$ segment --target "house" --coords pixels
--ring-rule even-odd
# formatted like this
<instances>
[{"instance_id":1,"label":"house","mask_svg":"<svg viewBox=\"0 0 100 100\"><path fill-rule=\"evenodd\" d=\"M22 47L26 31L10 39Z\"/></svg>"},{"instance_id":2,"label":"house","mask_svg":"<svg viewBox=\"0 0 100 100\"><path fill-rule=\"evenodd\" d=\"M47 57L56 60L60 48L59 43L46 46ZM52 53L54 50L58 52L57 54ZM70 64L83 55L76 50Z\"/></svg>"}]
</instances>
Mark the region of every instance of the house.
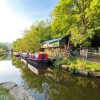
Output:
<instances>
[{"instance_id":1,"label":"house","mask_svg":"<svg viewBox=\"0 0 100 100\"><path fill-rule=\"evenodd\" d=\"M50 40L43 42L42 47L44 50L44 51L48 53L51 58L53 58L57 56L60 50L61 51L64 53L65 53L69 44L70 36L69 34L68 36L62 37L55 39Z\"/></svg>"}]
</instances>

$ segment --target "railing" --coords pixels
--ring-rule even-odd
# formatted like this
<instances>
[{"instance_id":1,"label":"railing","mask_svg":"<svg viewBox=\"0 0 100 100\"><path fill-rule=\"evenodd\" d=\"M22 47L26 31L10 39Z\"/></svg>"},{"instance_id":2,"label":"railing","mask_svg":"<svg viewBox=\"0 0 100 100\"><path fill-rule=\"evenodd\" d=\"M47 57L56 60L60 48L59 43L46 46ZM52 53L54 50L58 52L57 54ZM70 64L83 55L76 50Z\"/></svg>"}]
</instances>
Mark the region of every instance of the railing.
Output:
<instances>
[{"instance_id":1,"label":"railing","mask_svg":"<svg viewBox=\"0 0 100 100\"><path fill-rule=\"evenodd\" d=\"M94 62L100 62L100 51L92 50L93 51L89 52L91 50L86 49L82 51L81 49L80 56L80 57L88 60Z\"/></svg>"}]
</instances>

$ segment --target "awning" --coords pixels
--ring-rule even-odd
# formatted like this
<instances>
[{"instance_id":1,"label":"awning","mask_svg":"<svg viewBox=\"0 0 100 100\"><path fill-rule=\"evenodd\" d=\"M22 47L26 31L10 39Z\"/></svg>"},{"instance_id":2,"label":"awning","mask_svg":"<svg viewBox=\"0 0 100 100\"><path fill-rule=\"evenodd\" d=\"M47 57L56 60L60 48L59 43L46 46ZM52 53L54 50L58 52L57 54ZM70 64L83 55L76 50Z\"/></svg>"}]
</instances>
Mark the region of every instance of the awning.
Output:
<instances>
[{"instance_id":1,"label":"awning","mask_svg":"<svg viewBox=\"0 0 100 100\"><path fill-rule=\"evenodd\" d=\"M58 42L64 38L62 37L60 38L54 39L43 42L43 44L47 43L50 44L48 43Z\"/></svg>"}]
</instances>

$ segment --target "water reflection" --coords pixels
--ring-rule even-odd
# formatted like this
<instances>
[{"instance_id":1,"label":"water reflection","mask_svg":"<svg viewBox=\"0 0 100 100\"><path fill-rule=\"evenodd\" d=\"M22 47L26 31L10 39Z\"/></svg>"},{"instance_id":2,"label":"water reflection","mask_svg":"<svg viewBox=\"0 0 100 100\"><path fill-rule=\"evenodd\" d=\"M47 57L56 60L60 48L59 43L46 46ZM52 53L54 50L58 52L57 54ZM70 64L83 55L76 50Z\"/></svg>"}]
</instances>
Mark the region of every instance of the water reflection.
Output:
<instances>
[{"instance_id":1,"label":"water reflection","mask_svg":"<svg viewBox=\"0 0 100 100\"><path fill-rule=\"evenodd\" d=\"M16 69L15 66L13 66L11 61L0 61L0 83L3 82L14 82L18 84L20 84L21 77L20 76L20 69Z\"/></svg>"},{"instance_id":2,"label":"water reflection","mask_svg":"<svg viewBox=\"0 0 100 100\"><path fill-rule=\"evenodd\" d=\"M50 87L49 85L50 89L50 92L49 90L48 96L50 99L51 100L68 100L66 99L71 100L83 100L85 99L88 100L86 99L91 100L99 100L100 96L99 94L100 90L100 85L99 87L100 81L99 79L91 79L80 77L76 77L66 73L67 72L59 71L55 70L57 71L55 71L56 75L54 73L53 78L51 75L51 78L49 74L49 77L55 82L51 82ZM55 81L56 79L56 83Z\"/></svg>"},{"instance_id":3,"label":"water reflection","mask_svg":"<svg viewBox=\"0 0 100 100\"><path fill-rule=\"evenodd\" d=\"M24 82L23 82L24 84L24 88L29 91L32 96L35 97L36 100L47 100L47 98L45 98L45 94L44 94L42 86L42 82L44 82L45 78L42 78L45 76L40 76L35 74L29 69L28 68L25 64L21 63L20 58L17 58L13 57L12 59L12 63L18 67L16 68L20 68L21 74L21 78L22 78Z\"/></svg>"},{"instance_id":4,"label":"water reflection","mask_svg":"<svg viewBox=\"0 0 100 100\"><path fill-rule=\"evenodd\" d=\"M11 56L11 52L8 52L8 53L0 56L0 61L3 60L11 60L12 54Z\"/></svg>"},{"instance_id":5,"label":"water reflection","mask_svg":"<svg viewBox=\"0 0 100 100\"><path fill-rule=\"evenodd\" d=\"M31 94L32 94L32 90L37 93L37 92L42 94L43 95L44 95L46 100L82 100L86 99L91 100L99 100L100 96L99 94L100 92L100 80L98 79L91 79L83 77L78 77L70 75L70 74L63 71L55 70L50 70L52 71L44 75L40 76L35 74L26 67L22 68L21 67L22 71L21 69L22 74L22 78L23 78L26 84L27 89L29 89ZM39 98L37 99L39 100ZM44 100L43 98L42 100Z\"/></svg>"},{"instance_id":6,"label":"water reflection","mask_svg":"<svg viewBox=\"0 0 100 100\"><path fill-rule=\"evenodd\" d=\"M31 95L35 97L36 100L86 100L84 99L93 100L99 100L100 98L100 94L99 96L100 90L100 79L91 79L83 77L79 77L71 75L68 73L63 71L55 70L49 70L49 72L44 75L38 75L34 74L31 70L29 70L25 64L21 63L20 58L17 58L13 57L12 59L12 63L11 61L1 61L0 64L0 82L5 81L9 81L9 80L14 82L19 83L27 90L28 90Z\"/></svg>"},{"instance_id":7,"label":"water reflection","mask_svg":"<svg viewBox=\"0 0 100 100\"><path fill-rule=\"evenodd\" d=\"M7 55L2 55L4 56L0 56L0 61L6 59L7 57Z\"/></svg>"}]
</instances>

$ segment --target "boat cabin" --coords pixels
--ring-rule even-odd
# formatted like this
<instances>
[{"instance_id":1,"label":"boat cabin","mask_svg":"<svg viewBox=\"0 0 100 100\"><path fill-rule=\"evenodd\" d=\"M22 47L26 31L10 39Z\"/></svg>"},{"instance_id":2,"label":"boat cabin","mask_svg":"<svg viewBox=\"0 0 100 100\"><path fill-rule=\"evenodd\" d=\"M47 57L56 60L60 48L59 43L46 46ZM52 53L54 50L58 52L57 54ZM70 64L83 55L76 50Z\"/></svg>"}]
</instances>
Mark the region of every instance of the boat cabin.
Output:
<instances>
[{"instance_id":1,"label":"boat cabin","mask_svg":"<svg viewBox=\"0 0 100 100\"><path fill-rule=\"evenodd\" d=\"M28 59L37 60L48 60L48 56L45 52L45 54L30 54L28 55Z\"/></svg>"}]
</instances>

